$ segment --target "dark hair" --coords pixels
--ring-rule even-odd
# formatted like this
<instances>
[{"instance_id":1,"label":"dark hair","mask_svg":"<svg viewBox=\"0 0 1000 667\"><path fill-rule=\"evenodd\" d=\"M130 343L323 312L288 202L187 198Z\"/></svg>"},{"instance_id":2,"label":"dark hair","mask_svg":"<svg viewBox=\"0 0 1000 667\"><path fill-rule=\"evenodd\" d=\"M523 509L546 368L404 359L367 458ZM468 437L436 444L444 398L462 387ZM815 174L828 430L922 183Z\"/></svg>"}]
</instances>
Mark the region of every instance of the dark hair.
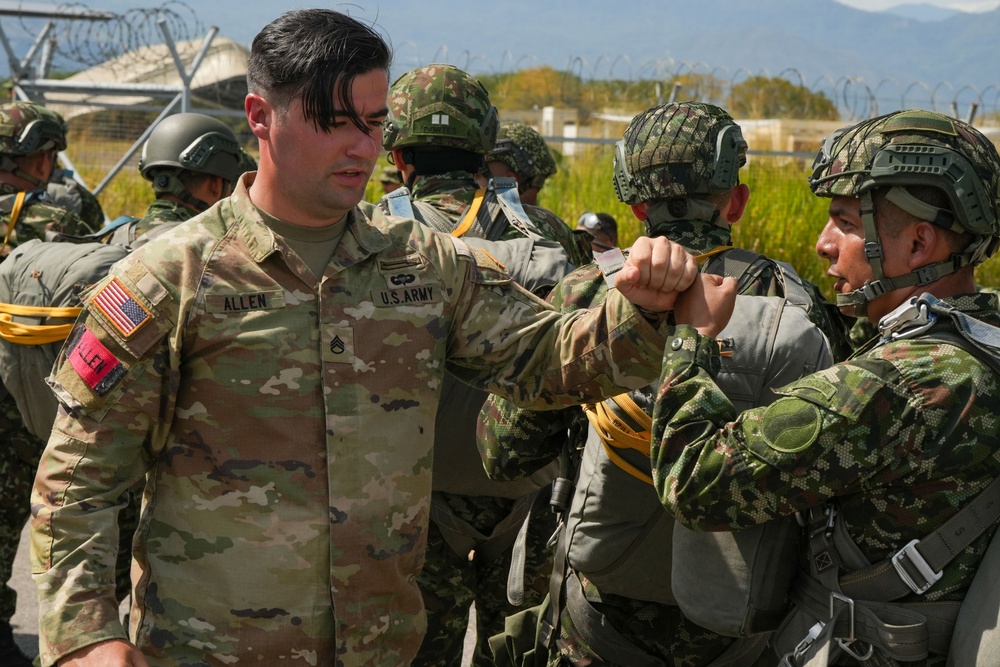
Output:
<instances>
[{"instance_id":1,"label":"dark hair","mask_svg":"<svg viewBox=\"0 0 1000 667\"><path fill-rule=\"evenodd\" d=\"M326 9L305 9L286 12L263 28L253 40L247 71L248 91L266 96L277 109L286 110L294 99L301 98L304 117L321 130L330 130L338 115L345 116L356 126L366 132L371 131L352 104L351 88L355 77L377 70L389 71L392 57L390 47L374 29L344 14ZM344 109L337 109L334 102L338 95Z\"/></svg>"}]
</instances>

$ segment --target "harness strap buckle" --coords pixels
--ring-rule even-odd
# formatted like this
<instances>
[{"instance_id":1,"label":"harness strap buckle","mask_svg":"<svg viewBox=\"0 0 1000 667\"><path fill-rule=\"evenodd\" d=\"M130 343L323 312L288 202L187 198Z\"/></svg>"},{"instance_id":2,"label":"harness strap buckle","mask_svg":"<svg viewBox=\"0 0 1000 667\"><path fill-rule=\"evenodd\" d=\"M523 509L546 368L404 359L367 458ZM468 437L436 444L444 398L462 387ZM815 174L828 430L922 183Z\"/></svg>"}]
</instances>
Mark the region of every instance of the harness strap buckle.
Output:
<instances>
[{"instance_id":1,"label":"harness strap buckle","mask_svg":"<svg viewBox=\"0 0 1000 667\"><path fill-rule=\"evenodd\" d=\"M823 631L827 624L821 621L817 621L809 630L804 638L793 648L791 652L785 654L780 662L779 667L795 667L799 664L799 660L803 657L813 643Z\"/></svg>"},{"instance_id":2,"label":"harness strap buckle","mask_svg":"<svg viewBox=\"0 0 1000 667\"><path fill-rule=\"evenodd\" d=\"M891 560L894 567L903 582L916 594L923 594L939 580L943 575L941 571L935 571L927 562L917 549L920 540L914 539L892 556ZM923 583L918 583L907 569L905 564L907 560L915 570L923 579Z\"/></svg>"},{"instance_id":3,"label":"harness strap buckle","mask_svg":"<svg viewBox=\"0 0 1000 667\"><path fill-rule=\"evenodd\" d=\"M837 602L841 602L847 604L849 619L849 629L848 636L843 639L848 645L856 640L855 629L855 604L853 599L836 592L830 592L829 614L831 622L835 616ZM838 642L842 640L838 639Z\"/></svg>"}]
</instances>

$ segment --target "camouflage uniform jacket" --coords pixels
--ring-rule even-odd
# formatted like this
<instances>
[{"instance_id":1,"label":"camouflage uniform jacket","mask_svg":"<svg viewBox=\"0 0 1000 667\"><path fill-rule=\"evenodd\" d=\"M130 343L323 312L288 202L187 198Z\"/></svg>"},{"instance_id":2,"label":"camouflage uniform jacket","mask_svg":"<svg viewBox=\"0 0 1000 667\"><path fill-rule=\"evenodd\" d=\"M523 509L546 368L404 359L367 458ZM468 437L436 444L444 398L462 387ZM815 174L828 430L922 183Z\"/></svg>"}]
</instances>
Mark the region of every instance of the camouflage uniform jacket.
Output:
<instances>
[{"instance_id":1,"label":"camouflage uniform jacket","mask_svg":"<svg viewBox=\"0 0 1000 667\"><path fill-rule=\"evenodd\" d=\"M412 193L412 198L432 205L458 224L473 201L478 187L471 173L459 171L433 176L423 176L417 180ZM549 210L537 206L523 205L525 212L544 237L560 244L566 250L568 261L576 267L592 262L592 255L590 251L589 236L584 232L576 233L561 219ZM521 234L509 227L501 239L517 238ZM582 244L581 238L587 242Z\"/></svg>"},{"instance_id":2,"label":"camouflage uniform jacket","mask_svg":"<svg viewBox=\"0 0 1000 667\"><path fill-rule=\"evenodd\" d=\"M74 213L62 208L50 204L44 191L29 191L14 228L10 233L6 246L0 250L0 258L4 257L18 244L33 239L50 240L57 233L77 234L86 234L97 230L89 227ZM21 190L9 184L0 184L0 241L7 235L10 223L11 215L17 195Z\"/></svg>"},{"instance_id":3,"label":"camouflage uniform jacket","mask_svg":"<svg viewBox=\"0 0 1000 667\"><path fill-rule=\"evenodd\" d=\"M136 224L134 232L135 237L145 234L155 227L163 225L169 225L173 226L194 217L197 213L186 205L160 198L156 198L151 203L145 214Z\"/></svg>"},{"instance_id":4,"label":"camouflage uniform jacket","mask_svg":"<svg viewBox=\"0 0 1000 667\"><path fill-rule=\"evenodd\" d=\"M564 317L514 284L487 256L413 221L387 216L364 203L351 213L344 236L319 284L304 262L266 226L246 191L255 174L246 174L233 196L126 257L84 297L85 308L49 379L62 402L33 492L32 564L40 599L40 649L44 666L79 647L122 634L112 584L118 497L145 476L145 497L133 555L139 568L130 619L130 635L154 666L218 664L409 665L424 632L423 602L414 578L422 566L430 500L432 444L440 388L445 370L468 382L536 407L589 400L647 384L665 340L625 298L609 298L601 309Z\"/></svg>"},{"instance_id":5,"label":"camouflage uniform jacket","mask_svg":"<svg viewBox=\"0 0 1000 667\"><path fill-rule=\"evenodd\" d=\"M779 389L780 399L768 407L738 414L713 382L710 370L718 353L714 342L698 335L691 327L679 326L671 337L681 349L665 357L660 394L654 411L651 459L656 489L664 505L684 524L706 530L741 528L838 500L837 516L868 560L879 563L913 540L924 538L973 498L1000 473L998 426L1000 379L994 371L962 349L920 338L896 341L863 349L850 359ZM944 575L924 596L908 595L899 602L963 600L993 530L989 530L945 568ZM960 310L996 326L1000 321L996 295L973 294L943 300Z\"/></svg>"}]
</instances>

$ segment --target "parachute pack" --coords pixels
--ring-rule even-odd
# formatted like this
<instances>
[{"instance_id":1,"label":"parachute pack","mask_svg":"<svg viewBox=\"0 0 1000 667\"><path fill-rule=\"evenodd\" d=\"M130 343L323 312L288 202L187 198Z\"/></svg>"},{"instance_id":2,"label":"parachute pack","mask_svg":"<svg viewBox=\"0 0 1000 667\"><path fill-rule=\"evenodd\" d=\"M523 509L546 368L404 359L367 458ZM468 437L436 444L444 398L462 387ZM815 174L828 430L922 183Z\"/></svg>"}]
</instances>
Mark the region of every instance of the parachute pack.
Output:
<instances>
[{"instance_id":1,"label":"parachute pack","mask_svg":"<svg viewBox=\"0 0 1000 667\"><path fill-rule=\"evenodd\" d=\"M582 639L611 664L658 664L656 659L630 645L583 596L576 573L584 575L603 592L680 607L691 620L723 635L748 638L737 644L745 659L747 651L762 652L766 633L776 628L787 611L789 586L796 567L796 544L801 530L792 517L745 531L714 533L696 532L676 523L664 509L654 489L650 466L650 417L659 387L653 385L585 408L591 426L581 461L573 499L561 533L549 601L550 609L542 639L556 641L555 625L563 606L577 632L596 631ZM785 287L785 297L738 296L730 325L718 337L724 352L718 383L740 411L776 400L772 390L833 363L828 338L809 317L813 302L793 268L747 250L724 248L714 254L706 270L736 277L742 289L766 268L774 266ZM670 572L670 576L647 577L649 571Z\"/></svg>"}]
</instances>

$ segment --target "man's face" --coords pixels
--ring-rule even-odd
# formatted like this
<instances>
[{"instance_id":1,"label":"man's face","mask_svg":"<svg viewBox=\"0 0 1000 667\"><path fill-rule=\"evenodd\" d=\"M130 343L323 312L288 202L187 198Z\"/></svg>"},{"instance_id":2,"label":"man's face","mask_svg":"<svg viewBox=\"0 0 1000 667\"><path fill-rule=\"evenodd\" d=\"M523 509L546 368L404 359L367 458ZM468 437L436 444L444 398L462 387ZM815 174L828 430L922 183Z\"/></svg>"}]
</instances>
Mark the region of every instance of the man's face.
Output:
<instances>
[{"instance_id":1,"label":"man's face","mask_svg":"<svg viewBox=\"0 0 1000 667\"><path fill-rule=\"evenodd\" d=\"M863 286L865 282L873 279L873 272L865 253L865 236L860 213L860 199L841 196L832 199L829 208L829 218L816 243L816 250L820 257L828 261L830 266L826 273L836 278L835 289L838 293L847 294ZM884 234L880 234L883 253L883 274L890 277L902 275L909 272L904 255L896 244ZM867 303L867 316L872 322L876 322L898 305L891 291ZM845 306L840 309L847 315L855 315L854 306Z\"/></svg>"},{"instance_id":2,"label":"man's face","mask_svg":"<svg viewBox=\"0 0 1000 667\"><path fill-rule=\"evenodd\" d=\"M369 132L362 131L346 117L341 117L329 131L319 129L303 116L301 99L294 100L284 112L275 115L268 147L283 201L282 209L295 211L293 222L321 226L338 221L362 199L381 148L382 123L387 114L386 98L388 90L387 72L375 70L355 77L351 89L352 103ZM344 104L338 99L335 107L342 109Z\"/></svg>"}]
</instances>

